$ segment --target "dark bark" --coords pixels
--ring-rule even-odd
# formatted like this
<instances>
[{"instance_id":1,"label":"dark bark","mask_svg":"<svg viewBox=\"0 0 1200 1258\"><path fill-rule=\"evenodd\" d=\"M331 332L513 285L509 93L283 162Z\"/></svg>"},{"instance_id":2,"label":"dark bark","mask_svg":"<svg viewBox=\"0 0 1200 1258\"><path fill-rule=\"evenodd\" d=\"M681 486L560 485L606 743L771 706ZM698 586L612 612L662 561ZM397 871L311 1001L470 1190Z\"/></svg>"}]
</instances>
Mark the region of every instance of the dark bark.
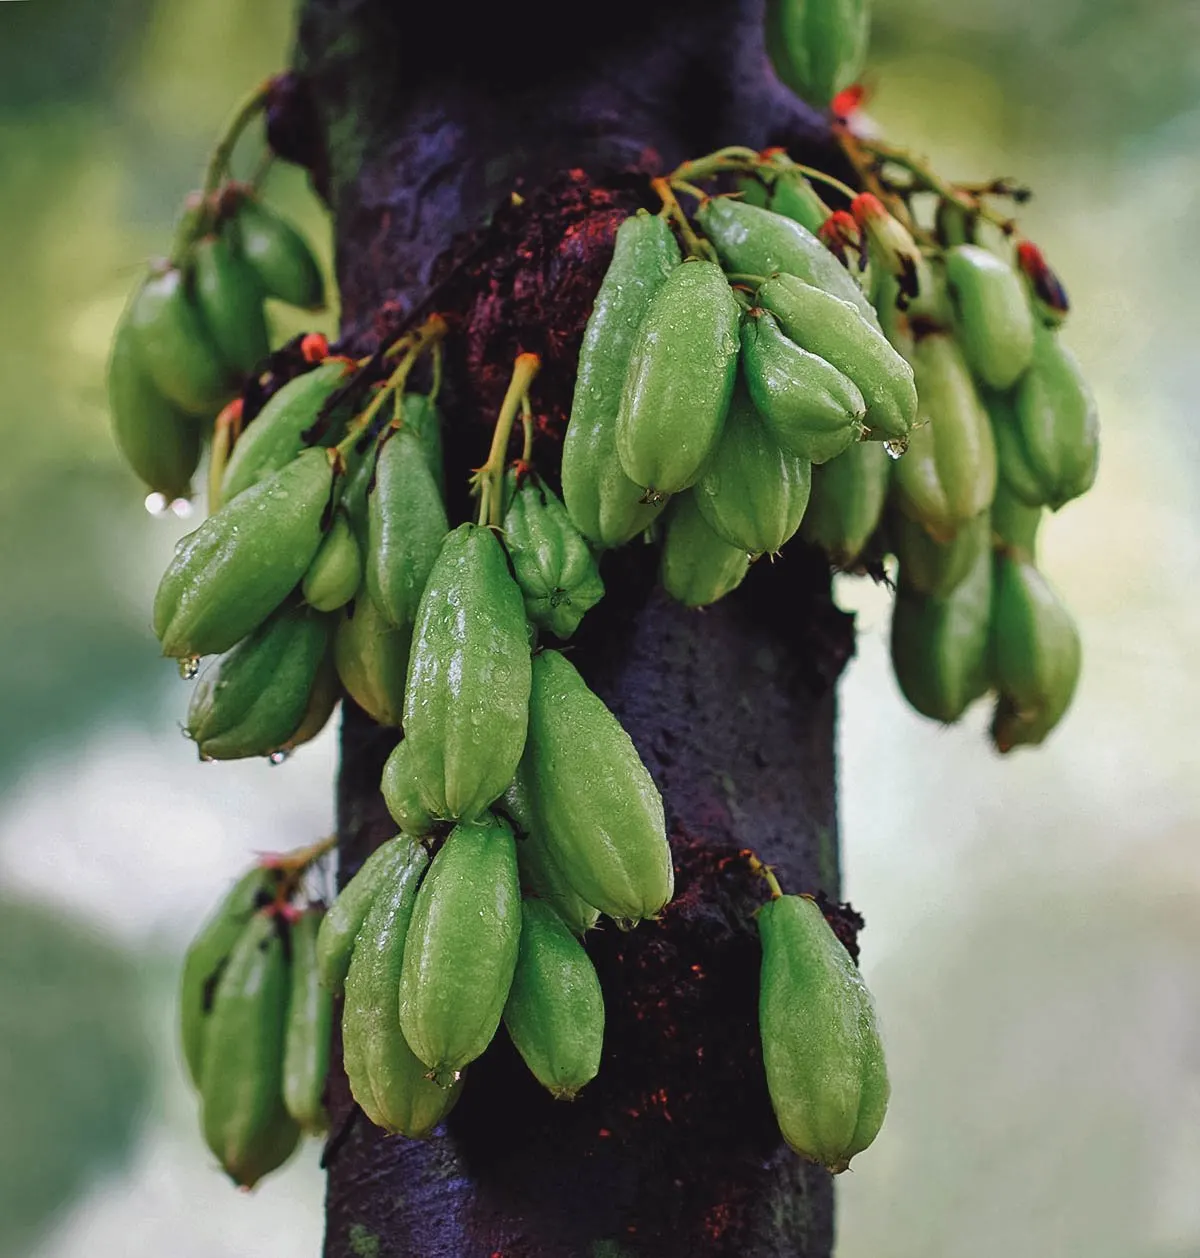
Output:
<instances>
[{"instance_id":1,"label":"dark bark","mask_svg":"<svg viewBox=\"0 0 1200 1258\"><path fill-rule=\"evenodd\" d=\"M340 1070L331 1081L327 1255L490 1258L710 1255L828 1257L833 1239L830 1178L782 1147L765 1090L756 1027L757 943L751 913L765 895L738 852L749 846L776 867L787 890L838 892L833 756L834 682L851 649L850 622L832 607L825 561L793 542L777 564L759 563L741 591L704 613L684 611L655 587L653 551L637 544L605 559L606 599L584 620L570 657L628 729L664 794L677 868L677 895L660 920L624 935L609 926L588 937L609 1007L601 1076L571 1105L553 1102L528 1075L503 1033L470 1072L463 1098L444 1130L425 1143L385 1137L356 1113ZM299 62L313 93L322 141L308 156L333 208L346 342L362 353L423 309L449 316L447 421L453 484L485 456L488 426L516 351L540 352L538 467L553 474L580 333L620 217L648 196L645 174L726 144L787 143L795 153L821 144L822 124L777 85L766 65L754 0L608 1L590 12L541 2L520 6L403 5L382 0L310 0L302 18ZM343 878L393 829L378 793L379 770L396 737L351 707L344 718L339 810ZM467 509L460 488L451 511Z\"/></svg>"}]
</instances>

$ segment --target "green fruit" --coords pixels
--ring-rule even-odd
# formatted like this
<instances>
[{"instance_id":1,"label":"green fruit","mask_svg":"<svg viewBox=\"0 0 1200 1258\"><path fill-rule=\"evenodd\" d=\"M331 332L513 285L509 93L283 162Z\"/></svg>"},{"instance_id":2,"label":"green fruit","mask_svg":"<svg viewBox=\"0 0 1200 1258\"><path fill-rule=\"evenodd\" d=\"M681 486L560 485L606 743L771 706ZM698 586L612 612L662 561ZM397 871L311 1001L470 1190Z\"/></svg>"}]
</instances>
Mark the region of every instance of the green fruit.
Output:
<instances>
[{"instance_id":1,"label":"green fruit","mask_svg":"<svg viewBox=\"0 0 1200 1258\"><path fill-rule=\"evenodd\" d=\"M324 304L324 285L319 267L303 237L286 221L251 196L246 196L238 202L234 220L234 236L244 257L253 269L267 295L306 309L320 309Z\"/></svg>"},{"instance_id":2,"label":"green fruit","mask_svg":"<svg viewBox=\"0 0 1200 1258\"><path fill-rule=\"evenodd\" d=\"M1034 320L1023 283L1012 266L986 249L972 244L961 244L945 251L945 268L947 288L954 312L956 333L972 372L987 386L1000 390L1010 388L1029 366L1033 352Z\"/></svg>"},{"instance_id":3,"label":"green fruit","mask_svg":"<svg viewBox=\"0 0 1200 1258\"><path fill-rule=\"evenodd\" d=\"M442 432L442 418L436 402L426 394L411 393L404 395L402 402L403 428L417 437L431 474L440 491L444 491L445 477Z\"/></svg>"},{"instance_id":4,"label":"green fruit","mask_svg":"<svg viewBox=\"0 0 1200 1258\"><path fill-rule=\"evenodd\" d=\"M1081 669L1081 645L1077 629L1065 606L1031 562L1014 555L1001 553L996 556L990 644L992 682L1000 694L991 731L996 748L1004 753L1019 745L1039 745L1060 720L1072 702Z\"/></svg>"},{"instance_id":5,"label":"green fruit","mask_svg":"<svg viewBox=\"0 0 1200 1258\"><path fill-rule=\"evenodd\" d=\"M337 675L331 643L321 660L314 680L307 707L299 725L280 748L280 752L286 755L296 748L312 740L323 731L341 698L341 686Z\"/></svg>"},{"instance_id":6,"label":"green fruit","mask_svg":"<svg viewBox=\"0 0 1200 1258\"><path fill-rule=\"evenodd\" d=\"M909 436L908 451L896 462L893 475L894 497L900 509L924 527L938 542L950 542L960 528L989 507L995 494L997 459L991 426L960 349L950 333L933 332L916 341L913 362L919 398L918 421Z\"/></svg>"},{"instance_id":7,"label":"green fruit","mask_svg":"<svg viewBox=\"0 0 1200 1258\"><path fill-rule=\"evenodd\" d=\"M865 423L873 439L901 440L907 435L916 417L917 396L912 369L875 327L864 319L851 304L789 275L778 275L762 286L758 295L760 303L776 316L784 333L798 345L826 360L853 381L862 393L867 406Z\"/></svg>"},{"instance_id":8,"label":"green fruit","mask_svg":"<svg viewBox=\"0 0 1200 1258\"><path fill-rule=\"evenodd\" d=\"M767 0L765 26L768 53L774 69L786 86L811 104L820 108L827 106L836 94L856 81L864 65L870 32L871 0Z\"/></svg>"},{"instance_id":9,"label":"green fruit","mask_svg":"<svg viewBox=\"0 0 1200 1258\"><path fill-rule=\"evenodd\" d=\"M511 829L505 821L489 816L479 823L462 823L453 830L434 859L418 893L405 946L399 985L399 1023L405 1039L443 1087L455 1081L463 1068L486 1050L500 1022L516 966L521 928L521 906L515 845Z\"/></svg>"},{"instance_id":10,"label":"green fruit","mask_svg":"<svg viewBox=\"0 0 1200 1258\"><path fill-rule=\"evenodd\" d=\"M988 688L988 631L992 594L992 562L985 548L966 577L945 598L935 598L910 588L901 568L891 630L891 652L894 671L900 689L912 707L922 715L944 723L954 723Z\"/></svg>"},{"instance_id":11,"label":"green fruit","mask_svg":"<svg viewBox=\"0 0 1200 1258\"><path fill-rule=\"evenodd\" d=\"M980 394L990 419L997 455L998 485L1005 487L1013 498L1032 509L1039 509L1045 505L1046 492L1037 474L1031 467L1022 436L1012 394L1002 394L985 390Z\"/></svg>"},{"instance_id":12,"label":"green fruit","mask_svg":"<svg viewBox=\"0 0 1200 1258\"><path fill-rule=\"evenodd\" d=\"M852 275L811 231L791 218L726 197L719 197L702 204L695 217L716 249L725 270L732 273L767 278L779 271L852 304L869 325L878 330L874 308ZM798 338L805 348L814 348Z\"/></svg>"},{"instance_id":13,"label":"green fruit","mask_svg":"<svg viewBox=\"0 0 1200 1258\"><path fill-rule=\"evenodd\" d=\"M339 610L355 596L362 583L363 570L362 555L347 513L340 506L302 581L301 588L304 599L314 610L327 613Z\"/></svg>"},{"instance_id":14,"label":"green fruit","mask_svg":"<svg viewBox=\"0 0 1200 1258\"><path fill-rule=\"evenodd\" d=\"M575 527L561 501L540 481L530 477L515 493L504 518L504 539L513 567L514 576L524 598L526 612L532 622L564 639L572 635L586 612L602 598L605 589L587 542Z\"/></svg>"},{"instance_id":15,"label":"green fruit","mask_svg":"<svg viewBox=\"0 0 1200 1258\"><path fill-rule=\"evenodd\" d=\"M285 605L208 668L198 682L188 711L186 734L196 742L201 759L229 759L270 755L286 745L305 717L313 689L330 640L331 628L328 618L297 605Z\"/></svg>"},{"instance_id":16,"label":"green fruit","mask_svg":"<svg viewBox=\"0 0 1200 1258\"><path fill-rule=\"evenodd\" d=\"M333 471L327 451L313 448L223 506L177 544L175 554L160 583L154 601L154 630L167 657L191 657L225 651L260 625L297 585L318 550L333 488Z\"/></svg>"},{"instance_id":17,"label":"green fruit","mask_svg":"<svg viewBox=\"0 0 1200 1258\"><path fill-rule=\"evenodd\" d=\"M187 950L184 961L179 1002L182 1047L189 1074L194 1084L200 1085L205 1035L217 984L240 937L257 910L272 900L279 880L279 871L256 865L239 878L217 907Z\"/></svg>"},{"instance_id":18,"label":"green fruit","mask_svg":"<svg viewBox=\"0 0 1200 1258\"><path fill-rule=\"evenodd\" d=\"M655 916L673 896L673 872L661 797L627 733L599 697L589 689L574 667L557 651L543 651L534 659L526 780L548 853L572 889L586 902L624 924Z\"/></svg>"},{"instance_id":19,"label":"green fruit","mask_svg":"<svg viewBox=\"0 0 1200 1258\"><path fill-rule=\"evenodd\" d=\"M720 442L692 493L700 513L711 529L729 544L752 555L777 552L797 530L807 505L811 483L811 462L783 452L754 407L744 386L737 386Z\"/></svg>"},{"instance_id":20,"label":"green fruit","mask_svg":"<svg viewBox=\"0 0 1200 1258\"><path fill-rule=\"evenodd\" d=\"M245 375L252 374L271 351L263 307L263 293L256 274L226 235L209 235L196 242L192 248L196 301L206 329L226 367L234 374Z\"/></svg>"},{"instance_id":21,"label":"green fruit","mask_svg":"<svg viewBox=\"0 0 1200 1258\"><path fill-rule=\"evenodd\" d=\"M951 541L945 544L935 541L925 529L900 512L894 513L889 523L889 534L907 585L913 591L941 598L946 596L958 586L974 568L981 554L989 550L991 543L991 526L987 511L961 526Z\"/></svg>"},{"instance_id":22,"label":"green fruit","mask_svg":"<svg viewBox=\"0 0 1200 1258\"><path fill-rule=\"evenodd\" d=\"M344 384L353 367L342 359L330 359L284 385L271 397L238 439L226 467L222 483L222 500L227 503L244 490L292 462L309 444L303 436L316 422L319 411L331 395ZM337 437L344 416L339 416L338 421L330 425L326 440Z\"/></svg>"},{"instance_id":23,"label":"green fruit","mask_svg":"<svg viewBox=\"0 0 1200 1258\"><path fill-rule=\"evenodd\" d=\"M390 894L391 889L400 882L412 882L415 898L415 882L429 861L424 849L405 835L399 835L374 850L342 889L331 907L322 919L316 943L316 963L321 983L335 995L340 993L345 982L356 938L373 904L380 894Z\"/></svg>"},{"instance_id":24,"label":"green fruit","mask_svg":"<svg viewBox=\"0 0 1200 1258\"><path fill-rule=\"evenodd\" d=\"M537 1080L558 1099L571 1099L598 1073L603 1044L604 1006L600 983L587 953L552 908L538 900L526 900L522 904L522 921L518 959L503 1017L509 1036Z\"/></svg>"},{"instance_id":25,"label":"green fruit","mask_svg":"<svg viewBox=\"0 0 1200 1258\"><path fill-rule=\"evenodd\" d=\"M862 436L867 407L861 391L846 375L818 356L803 349L783 335L775 318L764 310L745 319L741 332L743 372L752 400L776 442L792 456L821 464L835 457Z\"/></svg>"},{"instance_id":26,"label":"green fruit","mask_svg":"<svg viewBox=\"0 0 1200 1258\"><path fill-rule=\"evenodd\" d=\"M668 513L660 563L660 581L671 596L690 608L704 607L721 599L742 583L749 567L749 554L744 548L731 545L713 531L702 514L694 492L678 496Z\"/></svg>"},{"instance_id":27,"label":"green fruit","mask_svg":"<svg viewBox=\"0 0 1200 1258\"><path fill-rule=\"evenodd\" d=\"M327 1128L327 1116L324 1110L323 1097L329 1062L332 1013L330 992L320 983L317 966L316 942L323 915L319 909L303 912L292 924L290 931L291 961L291 979L284 1044L283 1071L283 1098L288 1114L308 1133L319 1133Z\"/></svg>"},{"instance_id":28,"label":"green fruit","mask_svg":"<svg viewBox=\"0 0 1200 1258\"><path fill-rule=\"evenodd\" d=\"M363 590L344 611L334 636L334 658L338 676L352 700L380 725L397 727L401 725L412 634L411 627L396 628L390 624Z\"/></svg>"},{"instance_id":29,"label":"green fruit","mask_svg":"<svg viewBox=\"0 0 1200 1258\"><path fill-rule=\"evenodd\" d=\"M756 914L763 951L760 981L759 1023L769 1095L784 1138L793 1150L837 1173L845 1170L853 1157L871 1144L884 1121L890 1090L872 998L852 960L811 898L786 894L767 903Z\"/></svg>"},{"instance_id":30,"label":"green fruit","mask_svg":"<svg viewBox=\"0 0 1200 1258\"><path fill-rule=\"evenodd\" d=\"M780 170L771 183L764 207L796 222L815 235L830 216L831 210L823 201L811 182L800 171L786 167Z\"/></svg>"},{"instance_id":31,"label":"green fruit","mask_svg":"<svg viewBox=\"0 0 1200 1258\"><path fill-rule=\"evenodd\" d=\"M261 912L254 916L243 932L217 985L205 1040L201 1076L202 1124L205 1140L232 1180L247 1189L286 1160L299 1140L299 1128L286 1112L282 1098L284 1033L289 991L287 963L278 919L274 913Z\"/></svg>"},{"instance_id":32,"label":"green fruit","mask_svg":"<svg viewBox=\"0 0 1200 1258\"><path fill-rule=\"evenodd\" d=\"M119 449L132 470L152 489L170 500L190 497L192 476L199 462L202 428L163 395L140 364L134 334L124 318L116 330L108 366L108 399L113 431Z\"/></svg>"},{"instance_id":33,"label":"green fruit","mask_svg":"<svg viewBox=\"0 0 1200 1258\"><path fill-rule=\"evenodd\" d=\"M375 468L376 447L372 445L371 449L350 459L341 502L348 515L360 546L360 552L365 550L368 538L367 511L368 495Z\"/></svg>"},{"instance_id":34,"label":"green fruit","mask_svg":"<svg viewBox=\"0 0 1200 1258\"><path fill-rule=\"evenodd\" d=\"M149 276L135 294L125 316L138 361L159 392L182 411L195 416L212 417L233 394L232 381L205 327L186 276L178 267L168 267Z\"/></svg>"},{"instance_id":35,"label":"green fruit","mask_svg":"<svg viewBox=\"0 0 1200 1258\"><path fill-rule=\"evenodd\" d=\"M418 608L404 700L403 724L422 801L433 817L472 820L502 793L512 777L526 740L530 681L529 642L522 596L509 572L503 549L490 529L465 523L445 537Z\"/></svg>"},{"instance_id":36,"label":"green fruit","mask_svg":"<svg viewBox=\"0 0 1200 1258\"><path fill-rule=\"evenodd\" d=\"M845 569L855 564L879 523L891 475L891 460L881 443L863 441L854 444L834 459L813 469L809 503L798 532L805 540L824 549L835 566Z\"/></svg>"},{"instance_id":37,"label":"green fruit","mask_svg":"<svg viewBox=\"0 0 1200 1258\"><path fill-rule=\"evenodd\" d=\"M661 510L663 504L642 504L643 489L627 477L616 454L616 418L637 328L651 301L669 275L682 261L668 222L643 211L625 220L617 231L613 258L602 282L585 330L579 359L570 419L563 447L561 476L565 506L579 530L599 547L619 546L647 528Z\"/></svg>"},{"instance_id":38,"label":"green fruit","mask_svg":"<svg viewBox=\"0 0 1200 1258\"><path fill-rule=\"evenodd\" d=\"M369 1119L384 1130L414 1139L429 1135L457 1101L459 1085L444 1089L425 1077L428 1069L414 1054L402 1032L399 1020L399 987L418 885L428 863L424 850L413 845L413 859L395 878L382 886L369 909L355 942L347 976L343 1021L344 1063L352 1094Z\"/></svg>"},{"instance_id":39,"label":"green fruit","mask_svg":"<svg viewBox=\"0 0 1200 1258\"><path fill-rule=\"evenodd\" d=\"M653 297L635 336L616 421L616 448L624 472L653 499L681 491L695 482L719 438L732 393L738 349L738 307L721 269L712 263L692 260L676 268Z\"/></svg>"},{"instance_id":40,"label":"green fruit","mask_svg":"<svg viewBox=\"0 0 1200 1258\"><path fill-rule=\"evenodd\" d=\"M434 479L418 437L405 429L392 429L382 441L377 458L374 484L368 495L368 539L365 570L366 587L374 604L393 625L400 627L413 623L420 598L449 527L440 489Z\"/></svg>"},{"instance_id":41,"label":"green fruit","mask_svg":"<svg viewBox=\"0 0 1200 1258\"><path fill-rule=\"evenodd\" d=\"M1032 562L1035 556L1037 535L1043 513L1043 508L1027 506L1011 490L1002 479L998 484L990 515L991 532L1001 545L1009 551L1017 553L1022 558Z\"/></svg>"},{"instance_id":42,"label":"green fruit","mask_svg":"<svg viewBox=\"0 0 1200 1258\"><path fill-rule=\"evenodd\" d=\"M435 820L421 802L418 784L411 765L411 748L405 739L395 747L385 763L381 783L381 790L389 813L404 834L419 838L429 834L434 830Z\"/></svg>"}]
</instances>

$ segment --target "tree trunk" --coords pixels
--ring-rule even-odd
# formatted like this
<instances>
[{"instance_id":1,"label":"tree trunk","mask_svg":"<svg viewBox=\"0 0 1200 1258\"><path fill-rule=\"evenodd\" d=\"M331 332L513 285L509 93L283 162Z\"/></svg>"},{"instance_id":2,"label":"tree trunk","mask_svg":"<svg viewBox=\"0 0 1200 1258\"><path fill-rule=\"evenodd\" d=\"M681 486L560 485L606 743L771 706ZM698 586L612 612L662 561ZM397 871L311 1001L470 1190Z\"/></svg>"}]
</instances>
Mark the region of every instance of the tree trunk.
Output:
<instances>
[{"instance_id":1,"label":"tree trunk","mask_svg":"<svg viewBox=\"0 0 1200 1258\"><path fill-rule=\"evenodd\" d=\"M332 1079L326 1255L428 1258L597 1258L620 1255L828 1258L832 1242L832 1189L827 1173L802 1163L782 1145L766 1096L756 1020L758 948L752 913L765 894L739 853L748 846L776 867L786 890L838 892L833 756L834 682L852 647L849 620L832 607L825 560L793 542L778 563L760 562L738 593L703 613L683 610L656 588L654 550L636 543L604 559L607 596L586 618L570 649L571 659L627 728L664 795L677 872L677 895L660 920L623 935L609 924L586 940L605 991L608 1018L602 1072L572 1105L554 1102L531 1078L503 1033L469 1072L463 1097L445 1127L425 1143L385 1136L357 1113L339 1068ZM785 144L796 154L822 145L823 124L776 83L763 56L760 5L752 0L614 0L591 9L536 2L482 7L388 0L309 0L301 21L298 64L316 108L304 155L334 212L345 343L360 354L427 309L449 319L445 400L452 517L466 518L466 470L484 460L491 425L516 352L539 352L537 467L553 479L583 324L624 213L652 201L646 176L725 144ZM339 794L342 879L394 831L378 792L379 771L396 737L347 703Z\"/></svg>"}]
</instances>

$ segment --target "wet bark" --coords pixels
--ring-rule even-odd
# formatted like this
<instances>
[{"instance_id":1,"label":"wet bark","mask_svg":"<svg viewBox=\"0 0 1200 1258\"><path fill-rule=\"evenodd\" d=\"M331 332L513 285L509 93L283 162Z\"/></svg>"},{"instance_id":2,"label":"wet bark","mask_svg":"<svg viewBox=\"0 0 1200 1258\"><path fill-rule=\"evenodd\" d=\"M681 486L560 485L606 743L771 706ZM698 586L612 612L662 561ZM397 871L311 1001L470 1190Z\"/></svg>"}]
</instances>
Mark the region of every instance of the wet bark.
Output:
<instances>
[{"instance_id":1,"label":"wet bark","mask_svg":"<svg viewBox=\"0 0 1200 1258\"><path fill-rule=\"evenodd\" d=\"M570 657L627 728L664 795L677 869L677 895L660 920L624 935L608 925L586 941L604 986L608 1015L602 1073L573 1104L556 1103L531 1079L503 1033L470 1072L463 1098L443 1130L424 1143L384 1136L356 1112L340 1069L332 1076L326 1255L409 1258L602 1258L619 1255L829 1258L833 1238L830 1178L782 1147L765 1092L756 1024L757 942L751 914L765 894L738 853L751 846L793 891L838 892L834 780L834 683L852 648L850 624L830 603L827 564L797 542L775 564L759 563L738 593L703 613L677 607L656 587L654 550L637 543L605 559L606 599L583 621ZM309 164L333 211L346 345L362 353L428 309L448 316L446 411L452 514L466 515L465 472L486 455L489 428L515 352L539 352L537 466L553 478L580 334L621 216L650 199L646 175L726 144L784 144L811 157L824 141L823 124L775 83L762 51L760 6L752 0L613 0L589 9L537 3L482 8L366 0L307 0L296 59L315 104L315 128L298 125ZM393 829L378 793L379 771L396 737L347 705L338 803L343 880Z\"/></svg>"}]
</instances>

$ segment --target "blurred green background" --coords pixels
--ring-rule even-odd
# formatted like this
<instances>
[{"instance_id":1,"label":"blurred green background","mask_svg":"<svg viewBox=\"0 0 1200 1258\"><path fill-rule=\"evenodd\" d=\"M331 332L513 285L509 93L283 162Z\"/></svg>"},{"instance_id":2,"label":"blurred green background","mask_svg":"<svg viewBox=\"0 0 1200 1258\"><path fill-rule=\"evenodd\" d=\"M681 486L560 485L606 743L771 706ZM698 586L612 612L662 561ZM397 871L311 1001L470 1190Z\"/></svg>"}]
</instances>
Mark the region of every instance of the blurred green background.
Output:
<instances>
[{"instance_id":1,"label":"blurred green background","mask_svg":"<svg viewBox=\"0 0 1200 1258\"><path fill-rule=\"evenodd\" d=\"M888 598L863 582L843 582L839 597L859 613L860 651L843 684L841 787L847 892L868 918L864 961L887 1028L895 1102L881 1140L841 1182L839 1258L1192 1257L1200 1253L1200 698L1200 427L1194 419L1197 257L1189 230L1200 200L1200 7L1189 0L880 0L871 73L874 117L953 177L1019 176L1038 190L1022 221L1067 280L1076 308L1067 333L1101 399L1105 449L1097 488L1045 528L1044 565L1082 623L1087 663L1080 695L1063 728L1044 750L1001 761L986 749L983 712L950 732L925 724L902 705L887 663ZM148 600L183 521L149 518L107 435L102 373L110 330L145 257L166 249L172 218L232 100L287 59L292 13L289 1L35 0L0 5L0 378L0 539L0 1006L0 1257L312 1255L318 1253L322 1188L314 1149L249 1197L230 1190L203 1150L175 1053L172 1000L176 960L210 904L252 851L306 842L331 827L334 748L328 734L287 765L201 766L177 731L185 696L148 632ZM328 227L294 171L273 170L266 196L301 222L328 258Z\"/></svg>"}]
</instances>

